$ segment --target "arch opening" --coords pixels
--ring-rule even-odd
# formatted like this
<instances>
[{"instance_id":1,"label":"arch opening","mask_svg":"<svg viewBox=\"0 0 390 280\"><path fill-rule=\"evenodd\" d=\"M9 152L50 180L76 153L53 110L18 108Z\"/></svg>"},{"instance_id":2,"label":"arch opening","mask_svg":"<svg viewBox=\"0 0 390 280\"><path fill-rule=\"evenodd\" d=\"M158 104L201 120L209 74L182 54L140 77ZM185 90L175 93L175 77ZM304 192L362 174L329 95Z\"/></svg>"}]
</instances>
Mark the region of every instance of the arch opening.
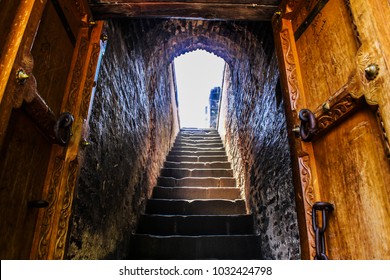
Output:
<instances>
[{"instance_id":1,"label":"arch opening","mask_svg":"<svg viewBox=\"0 0 390 280\"><path fill-rule=\"evenodd\" d=\"M218 114L214 108L211 112L211 107L215 107L219 101L214 100L211 95L211 91L222 87L223 73L225 65L225 61L221 58L204 50L199 49L185 54L175 58L174 62L176 80L178 95L178 106L180 122L180 127L185 127L208 128L212 127L211 120L215 118L214 114Z\"/></svg>"},{"instance_id":2,"label":"arch opening","mask_svg":"<svg viewBox=\"0 0 390 280\"><path fill-rule=\"evenodd\" d=\"M178 132L173 59L197 50L204 50L214 54L226 61L223 76L223 85L218 130L226 147L239 188L247 203L247 211L255 216L256 233L262 238L261 251L265 259L299 258L300 254L288 142L283 100L276 100L280 89L276 86L279 75L273 42L271 23L202 21L170 19L164 20L148 20L141 19L129 21L115 20L109 22L106 32L110 39L100 70L90 124L91 139L96 148L88 150L81 177L73 219L74 227L70 235L69 258L76 259L92 255L101 258L127 258L128 239L124 238L132 233L157 181L158 174ZM85 236L91 235L103 245L97 249ZM105 227L109 222L116 225L112 230ZM104 224L98 219L104 215ZM106 242L108 236L114 242ZM124 215L132 219L123 219ZM181 119L181 127L185 125Z\"/></svg>"}]
</instances>

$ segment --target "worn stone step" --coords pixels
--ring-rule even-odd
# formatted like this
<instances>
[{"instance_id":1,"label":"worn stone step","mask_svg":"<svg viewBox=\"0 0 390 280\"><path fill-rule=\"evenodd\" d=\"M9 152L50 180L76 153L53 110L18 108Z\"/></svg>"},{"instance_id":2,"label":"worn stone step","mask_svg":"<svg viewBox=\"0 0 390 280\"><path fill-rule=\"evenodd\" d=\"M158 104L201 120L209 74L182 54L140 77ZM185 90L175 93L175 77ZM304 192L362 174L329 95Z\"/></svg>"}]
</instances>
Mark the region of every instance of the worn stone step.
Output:
<instances>
[{"instance_id":1,"label":"worn stone step","mask_svg":"<svg viewBox=\"0 0 390 280\"><path fill-rule=\"evenodd\" d=\"M195 134L187 133L179 133L177 137L179 137L186 138L184 137L193 138L221 138L219 134L217 133L193 133Z\"/></svg>"},{"instance_id":2,"label":"worn stone step","mask_svg":"<svg viewBox=\"0 0 390 280\"><path fill-rule=\"evenodd\" d=\"M214 143L218 143L222 142L221 138L218 136L178 136L176 139L177 142L193 142Z\"/></svg>"},{"instance_id":3,"label":"worn stone step","mask_svg":"<svg viewBox=\"0 0 390 280\"><path fill-rule=\"evenodd\" d=\"M246 214L246 209L244 200L240 199L236 200L212 199L198 199L194 200L172 199L149 199L146 206L145 214L177 215L223 215Z\"/></svg>"},{"instance_id":4,"label":"worn stone step","mask_svg":"<svg viewBox=\"0 0 390 280\"><path fill-rule=\"evenodd\" d=\"M181 130L178 135L181 136L185 135L186 136L219 136L219 135L218 131L214 130L207 130L209 131L204 130L200 131L190 130Z\"/></svg>"},{"instance_id":5,"label":"worn stone step","mask_svg":"<svg viewBox=\"0 0 390 280\"><path fill-rule=\"evenodd\" d=\"M164 235L226 235L249 234L254 234L253 221L253 215L245 215L193 215L189 216L169 215L142 215L138 226L137 233L141 234Z\"/></svg>"},{"instance_id":6,"label":"worn stone step","mask_svg":"<svg viewBox=\"0 0 390 280\"><path fill-rule=\"evenodd\" d=\"M180 168L199 169L209 169L218 168L229 169L232 167L231 166L230 162L224 161L226 162L220 161L222 162L173 162L167 161L163 164L165 168Z\"/></svg>"},{"instance_id":7,"label":"worn stone step","mask_svg":"<svg viewBox=\"0 0 390 280\"><path fill-rule=\"evenodd\" d=\"M221 138L219 134L217 133L199 133L195 134L187 133L179 133L176 138Z\"/></svg>"},{"instance_id":8,"label":"worn stone step","mask_svg":"<svg viewBox=\"0 0 390 280\"><path fill-rule=\"evenodd\" d=\"M183 140L177 139L174 144L175 145L180 146L199 146L216 145L223 145L223 144L222 140Z\"/></svg>"},{"instance_id":9,"label":"worn stone step","mask_svg":"<svg viewBox=\"0 0 390 280\"><path fill-rule=\"evenodd\" d=\"M169 155L174 156L215 156L225 156L226 154L227 153L223 150L219 150L215 151L213 150L195 151L185 151L177 150L173 150L169 152Z\"/></svg>"},{"instance_id":10,"label":"worn stone step","mask_svg":"<svg viewBox=\"0 0 390 280\"><path fill-rule=\"evenodd\" d=\"M219 147L208 147L190 146L173 146L171 150L171 152L174 151L180 151L197 152L201 152L206 151L204 152L213 151L217 152L215 151L224 152L225 154L225 149L223 146Z\"/></svg>"},{"instance_id":11,"label":"worn stone step","mask_svg":"<svg viewBox=\"0 0 390 280\"><path fill-rule=\"evenodd\" d=\"M142 234L137 234L131 236L131 259L155 259L159 260L172 259L182 260L185 259L189 260L194 259L235 259L240 260L261 259L260 240L259 236L255 235L225 235L203 236L157 236Z\"/></svg>"},{"instance_id":12,"label":"worn stone step","mask_svg":"<svg viewBox=\"0 0 390 280\"><path fill-rule=\"evenodd\" d=\"M158 199L185 199L189 200L196 199L224 199L233 200L241 198L240 189L236 188L226 187L173 187L161 187L157 186L153 188L152 197Z\"/></svg>"},{"instance_id":13,"label":"worn stone step","mask_svg":"<svg viewBox=\"0 0 390 280\"><path fill-rule=\"evenodd\" d=\"M199 148L199 149L208 148L224 148L222 141L221 141L217 143L205 143L183 142L179 142L174 144L173 148L182 149Z\"/></svg>"},{"instance_id":14,"label":"worn stone step","mask_svg":"<svg viewBox=\"0 0 390 280\"><path fill-rule=\"evenodd\" d=\"M171 177L179 179L179 178L192 177L233 177L233 170L231 169L198 169L178 168L162 168L161 171L160 176L167 177Z\"/></svg>"},{"instance_id":15,"label":"worn stone step","mask_svg":"<svg viewBox=\"0 0 390 280\"><path fill-rule=\"evenodd\" d=\"M207 138L202 137L198 137L194 138L190 137L189 136L185 137L178 136L175 141L175 144L179 143L194 144L192 143L207 144L217 144L222 143L222 141L221 137L205 137Z\"/></svg>"},{"instance_id":16,"label":"worn stone step","mask_svg":"<svg viewBox=\"0 0 390 280\"><path fill-rule=\"evenodd\" d=\"M157 180L157 186L174 187L181 187L185 186L198 187L236 187L236 182L235 178L231 177L222 177L218 178L214 177L188 177L177 179L178 178L160 176Z\"/></svg>"},{"instance_id":17,"label":"worn stone step","mask_svg":"<svg viewBox=\"0 0 390 280\"><path fill-rule=\"evenodd\" d=\"M218 131L214 128L200 128L188 127L190 128L185 127L180 129L180 133L218 133Z\"/></svg>"},{"instance_id":18,"label":"worn stone step","mask_svg":"<svg viewBox=\"0 0 390 280\"><path fill-rule=\"evenodd\" d=\"M166 159L167 161L174 162L222 162L226 162L228 161L228 157L226 155L224 156L193 156L173 155L168 155Z\"/></svg>"},{"instance_id":19,"label":"worn stone step","mask_svg":"<svg viewBox=\"0 0 390 280\"><path fill-rule=\"evenodd\" d=\"M191 139L184 140L180 139L176 139L175 143L174 141L174 147L178 146L195 147L204 147L217 146L222 147L223 145L223 143L221 139L205 140L197 139L189 140Z\"/></svg>"}]
</instances>

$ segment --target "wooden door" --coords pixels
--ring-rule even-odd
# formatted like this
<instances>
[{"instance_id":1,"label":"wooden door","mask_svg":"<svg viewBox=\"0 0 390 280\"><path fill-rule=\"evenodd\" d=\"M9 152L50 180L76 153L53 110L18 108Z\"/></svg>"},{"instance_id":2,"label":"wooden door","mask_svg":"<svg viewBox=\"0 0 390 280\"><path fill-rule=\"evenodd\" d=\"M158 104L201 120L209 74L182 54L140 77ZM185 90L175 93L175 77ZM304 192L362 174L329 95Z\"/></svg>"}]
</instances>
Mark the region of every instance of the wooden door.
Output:
<instances>
[{"instance_id":1,"label":"wooden door","mask_svg":"<svg viewBox=\"0 0 390 280\"><path fill-rule=\"evenodd\" d=\"M273 18L273 23L286 105L286 109L294 163L296 194L302 250L302 257L306 259L322 258L339 259L390 259L390 148L388 136L390 131L390 76L389 66L390 56L389 31L386 25L390 20L390 7L386 1L376 0L371 1L349 0L291 0L282 2L280 9ZM316 202L326 202L331 204L327 210L312 210ZM324 235L319 229L316 239L314 227L321 228L325 225L322 216L323 211L328 218ZM322 245L322 235L326 245ZM316 220L312 219L315 214Z\"/></svg>"},{"instance_id":2,"label":"wooden door","mask_svg":"<svg viewBox=\"0 0 390 280\"><path fill-rule=\"evenodd\" d=\"M52 0L48 1L23 1L3 0L1 4L0 14L2 38L0 64L0 215L0 259L26 259L31 258L50 259L63 257L74 186L76 182L79 162L78 151L86 121L95 77L96 66L100 55L100 34L103 23L91 23L86 3L79 1Z\"/></svg>"}]
</instances>

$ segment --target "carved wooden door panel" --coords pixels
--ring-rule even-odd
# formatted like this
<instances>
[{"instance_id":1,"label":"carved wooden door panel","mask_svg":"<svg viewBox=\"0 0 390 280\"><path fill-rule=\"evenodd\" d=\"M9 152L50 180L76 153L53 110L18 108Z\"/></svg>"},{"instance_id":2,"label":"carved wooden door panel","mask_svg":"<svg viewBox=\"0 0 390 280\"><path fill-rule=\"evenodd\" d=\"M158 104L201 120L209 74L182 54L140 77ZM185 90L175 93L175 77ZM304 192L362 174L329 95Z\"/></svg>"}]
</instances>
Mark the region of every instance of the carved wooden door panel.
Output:
<instances>
[{"instance_id":1,"label":"carved wooden door panel","mask_svg":"<svg viewBox=\"0 0 390 280\"><path fill-rule=\"evenodd\" d=\"M48 1L16 1L6 0L1 2L0 17L8 33L2 32L5 39L1 44L0 71L0 234L0 259L62 258L67 230L67 225L78 168L77 154L84 123L86 123L97 63L100 53L100 36L102 24L90 23L86 3L79 1L52 0Z\"/></svg>"},{"instance_id":2,"label":"carved wooden door panel","mask_svg":"<svg viewBox=\"0 0 390 280\"><path fill-rule=\"evenodd\" d=\"M390 157L389 140L386 135L386 131L390 131L390 94L389 64L390 52L389 35L385 25L390 19L390 6L384 1L309 0L303 1L283 1L273 20L274 30L286 103L286 110L294 160L296 194L302 250L302 257L306 259L320 259L328 257L332 259L390 259ZM326 202L331 205L315 204L318 202ZM327 216L326 227L322 214Z\"/></svg>"}]
</instances>

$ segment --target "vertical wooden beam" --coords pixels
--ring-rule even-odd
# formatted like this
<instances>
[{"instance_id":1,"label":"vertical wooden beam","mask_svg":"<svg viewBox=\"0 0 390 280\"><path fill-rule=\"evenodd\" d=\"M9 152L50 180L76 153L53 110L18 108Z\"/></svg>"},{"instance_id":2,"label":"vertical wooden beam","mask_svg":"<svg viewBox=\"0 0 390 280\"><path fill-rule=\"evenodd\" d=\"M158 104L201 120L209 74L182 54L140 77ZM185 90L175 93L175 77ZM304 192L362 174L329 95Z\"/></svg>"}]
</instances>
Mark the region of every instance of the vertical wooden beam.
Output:
<instances>
[{"instance_id":1,"label":"vertical wooden beam","mask_svg":"<svg viewBox=\"0 0 390 280\"><path fill-rule=\"evenodd\" d=\"M313 154L313 148L311 144L303 142L296 138L293 131L294 128L299 126L298 111L306 106L302 79L295 42L292 24L290 17L294 11L289 1L284 1L279 10L273 17L273 26L275 43L279 64L281 82L283 93L286 112L288 132L293 160L294 182L298 223L300 235L301 249L301 255L302 259L313 259L315 255L315 239L314 232L312 227L311 210L314 203L319 200L318 182L313 179L317 177L315 160Z\"/></svg>"}]
</instances>

